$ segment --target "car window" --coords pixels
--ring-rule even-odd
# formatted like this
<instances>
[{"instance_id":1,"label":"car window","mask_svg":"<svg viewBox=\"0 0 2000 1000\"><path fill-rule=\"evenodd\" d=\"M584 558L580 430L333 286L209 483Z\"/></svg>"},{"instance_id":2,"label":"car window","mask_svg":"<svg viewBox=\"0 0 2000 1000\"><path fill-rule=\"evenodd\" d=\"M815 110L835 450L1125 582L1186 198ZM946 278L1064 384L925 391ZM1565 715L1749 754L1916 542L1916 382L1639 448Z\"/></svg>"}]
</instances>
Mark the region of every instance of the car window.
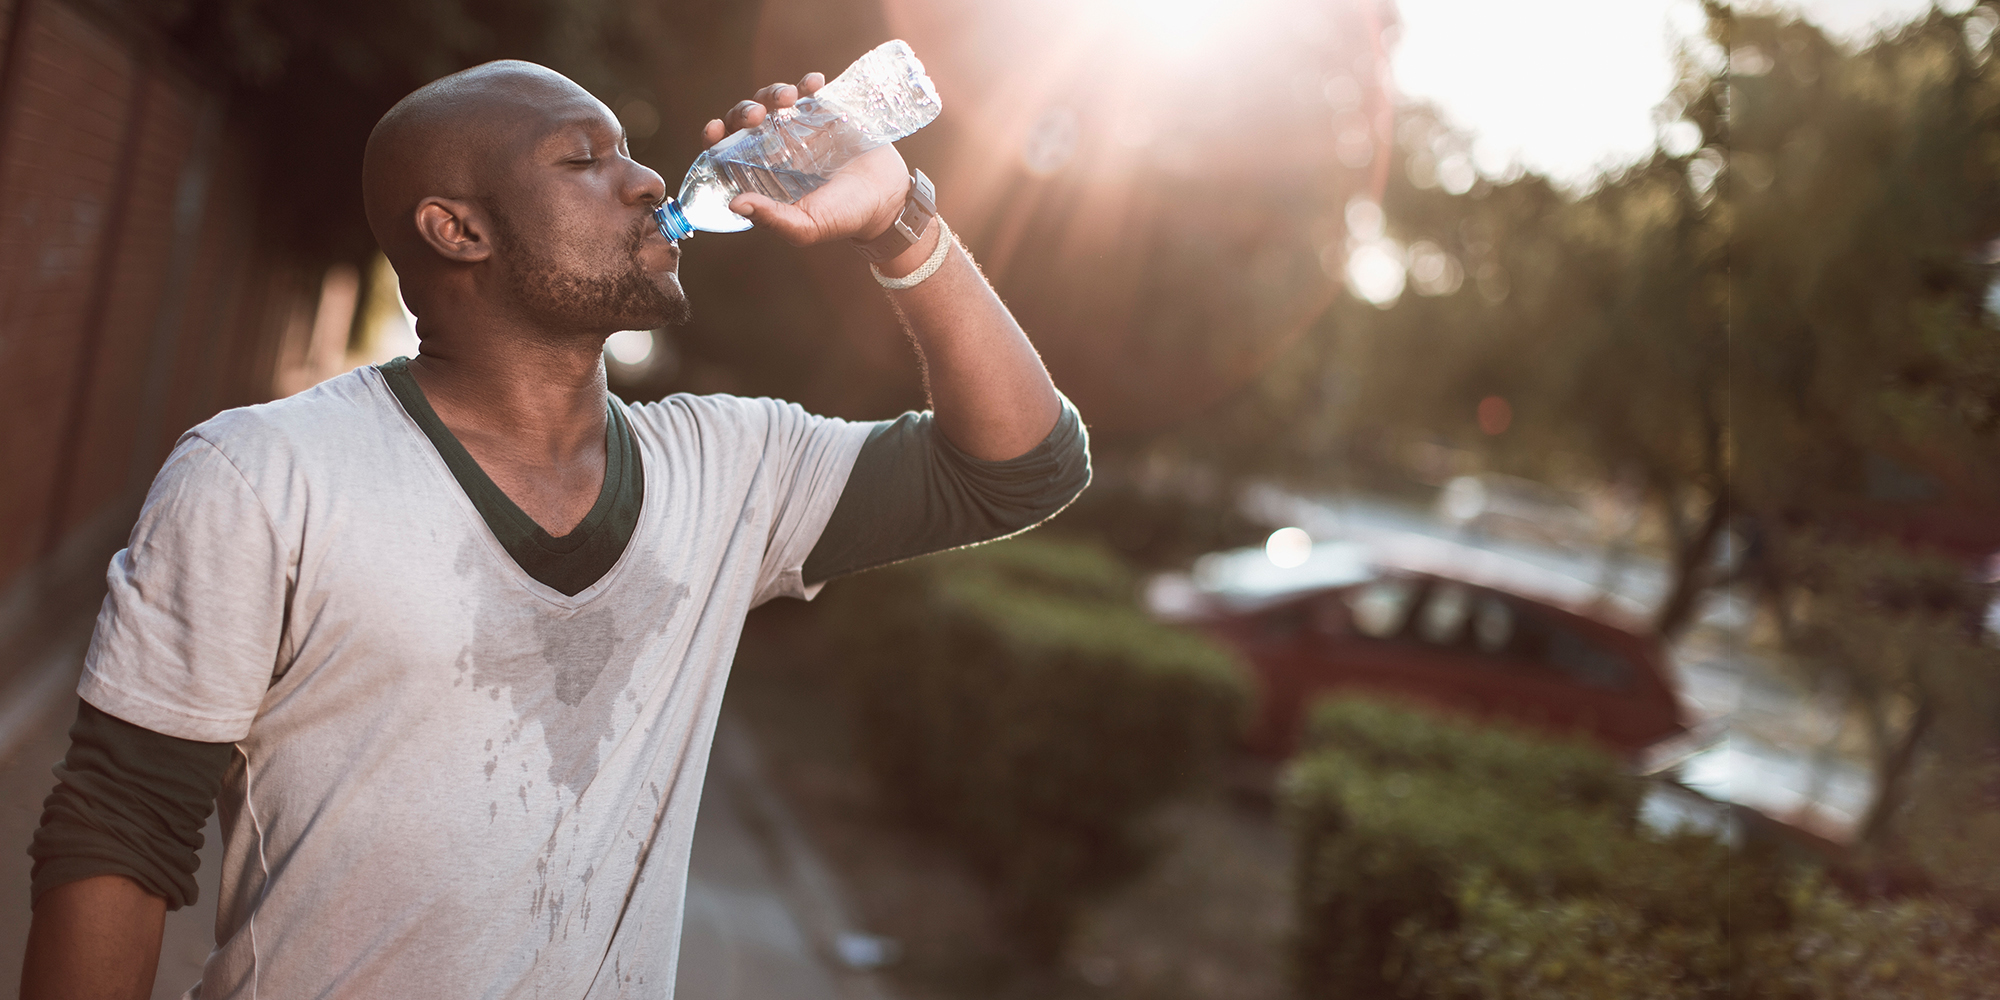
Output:
<instances>
[{"instance_id":1,"label":"car window","mask_svg":"<svg viewBox=\"0 0 2000 1000\"><path fill-rule=\"evenodd\" d=\"M1472 630L1476 646L1482 653L1497 654L1506 649L1514 637L1516 629L1514 611L1500 598L1489 595L1480 599L1473 617Z\"/></svg>"},{"instance_id":2,"label":"car window","mask_svg":"<svg viewBox=\"0 0 2000 1000\"><path fill-rule=\"evenodd\" d=\"M1560 671L1576 680L1589 686L1622 690L1630 686L1632 678L1631 667L1623 658L1592 641L1566 628L1551 625L1548 636L1547 655L1549 662Z\"/></svg>"},{"instance_id":3,"label":"car window","mask_svg":"<svg viewBox=\"0 0 2000 1000\"><path fill-rule=\"evenodd\" d=\"M1636 674L1628 658L1557 619L1491 594L1479 597L1472 615L1472 639L1484 654L1506 657L1523 665L1534 664L1590 687L1615 690L1630 690Z\"/></svg>"},{"instance_id":4,"label":"car window","mask_svg":"<svg viewBox=\"0 0 2000 1000\"><path fill-rule=\"evenodd\" d=\"M1435 585L1418 616L1418 633L1421 638L1433 644L1446 645L1454 643L1463 635L1472 610L1472 596L1465 586L1453 582Z\"/></svg>"},{"instance_id":5,"label":"car window","mask_svg":"<svg viewBox=\"0 0 2000 1000\"><path fill-rule=\"evenodd\" d=\"M1401 632L1409 616L1415 589L1411 581L1396 579L1386 579L1373 582L1354 591L1349 599L1355 628L1364 635L1374 638L1389 638Z\"/></svg>"}]
</instances>

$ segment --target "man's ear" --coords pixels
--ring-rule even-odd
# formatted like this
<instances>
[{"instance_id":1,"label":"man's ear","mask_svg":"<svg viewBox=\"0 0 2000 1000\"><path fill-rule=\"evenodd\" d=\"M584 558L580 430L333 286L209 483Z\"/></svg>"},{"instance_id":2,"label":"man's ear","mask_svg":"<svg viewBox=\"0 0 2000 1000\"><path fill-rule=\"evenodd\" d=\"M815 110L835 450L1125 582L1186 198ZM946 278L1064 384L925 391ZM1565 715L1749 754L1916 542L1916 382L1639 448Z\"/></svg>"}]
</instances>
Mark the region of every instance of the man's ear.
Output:
<instances>
[{"instance_id":1,"label":"man's ear","mask_svg":"<svg viewBox=\"0 0 2000 1000\"><path fill-rule=\"evenodd\" d=\"M463 263L479 262L488 259L493 251L484 215L472 201L432 196L423 199L416 208L415 221L420 236L432 249L448 260Z\"/></svg>"}]
</instances>

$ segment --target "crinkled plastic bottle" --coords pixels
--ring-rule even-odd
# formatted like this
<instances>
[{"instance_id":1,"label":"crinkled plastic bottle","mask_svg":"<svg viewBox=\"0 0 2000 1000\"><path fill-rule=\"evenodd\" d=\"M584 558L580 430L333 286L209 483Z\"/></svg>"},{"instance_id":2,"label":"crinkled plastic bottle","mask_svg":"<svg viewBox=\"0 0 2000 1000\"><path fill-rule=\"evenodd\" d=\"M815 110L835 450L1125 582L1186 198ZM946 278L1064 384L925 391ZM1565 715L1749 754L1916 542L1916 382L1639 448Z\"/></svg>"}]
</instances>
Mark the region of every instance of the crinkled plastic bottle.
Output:
<instances>
[{"instance_id":1,"label":"crinkled plastic bottle","mask_svg":"<svg viewBox=\"0 0 2000 1000\"><path fill-rule=\"evenodd\" d=\"M818 187L855 156L909 135L933 121L941 111L941 100L916 55L904 41L894 39L871 50L813 95L800 98L792 108L772 110L761 125L732 134L701 154L688 172L677 198L670 198L653 213L663 235L672 240L685 238L696 231L731 232L749 229L751 221L728 210L733 197L749 191L791 204Z\"/></svg>"}]
</instances>

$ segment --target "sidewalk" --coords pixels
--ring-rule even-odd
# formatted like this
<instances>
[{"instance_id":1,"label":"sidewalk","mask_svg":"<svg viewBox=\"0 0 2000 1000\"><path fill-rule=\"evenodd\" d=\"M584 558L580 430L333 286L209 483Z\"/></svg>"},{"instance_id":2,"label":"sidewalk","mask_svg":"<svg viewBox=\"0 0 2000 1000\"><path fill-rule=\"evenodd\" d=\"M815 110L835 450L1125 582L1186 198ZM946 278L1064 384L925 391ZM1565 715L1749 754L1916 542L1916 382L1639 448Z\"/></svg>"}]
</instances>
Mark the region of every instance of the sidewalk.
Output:
<instances>
[{"instance_id":1,"label":"sidewalk","mask_svg":"<svg viewBox=\"0 0 2000 1000\"><path fill-rule=\"evenodd\" d=\"M688 1000L888 1000L875 975L846 968L838 958L844 934L850 947L867 941L850 936L854 926L832 875L763 776L756 749L744 729L725 711L712 756L694 843L676 998ZM29 920L29 861L25 853L52 780L50 768L64 754L75 704L74 685L89 632L89 617L60 625L56 640L33 661L0 680L0 995L18 985ZM154 1000L175 1000L197 979L212 943L220 848L219 827L210 820L201 857L199 904L168 914Z\"/></svg>"},{"instance_id":2,"label":"sidewalk","mask_svg":"<svg viewBox=\"0 0 2000 1000\"><path fill-rule=\"evenodd\" d=\"M725 709L713 749L694 842L676 999L692 1000L887 1000L887 993L873 974L845 968L838 957L844 935L851 946L862 941L831 873L764 776L757 751L744 726Z\"/></svg>"}]
</instances>

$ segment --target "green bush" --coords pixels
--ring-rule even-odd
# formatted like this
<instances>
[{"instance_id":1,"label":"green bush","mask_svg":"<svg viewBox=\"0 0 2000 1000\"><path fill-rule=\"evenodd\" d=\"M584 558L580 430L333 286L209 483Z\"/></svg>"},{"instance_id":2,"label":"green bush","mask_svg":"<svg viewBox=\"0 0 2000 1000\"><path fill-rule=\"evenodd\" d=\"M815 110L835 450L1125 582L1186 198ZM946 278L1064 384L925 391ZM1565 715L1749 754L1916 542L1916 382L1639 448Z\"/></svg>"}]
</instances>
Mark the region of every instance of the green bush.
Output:
<instances>
[{"instance_id":1,"label":"green bush","mask_svg":"<svg viewBox=\"0 0 2000 1000\"><path fill-rule=\"evenodd\" d=\"M1677 967L1680 977L1662 981L1659 996L1707 995L1739 961L1727 929L1745 921L1765 926L1777 919L1778 864L1759 850L1736 851L1701 836L1651 837L1638 832L1635 815L1644 782L1624 775L1615 759L1591 746L1457 721L1398 706L1354 700L1321 705L1310 720L1308 752L1287 771L1286 813L1298 847L1296 973L1305 995L1354 998L1628 996L1613 987L1645 969Z\"/></svg>"},{"instance_id":2,"label":"green bush","mask_svg":"<svg viewBox=\"0 0 2000 1000\"><path fill-rule=\"evenodd\" d=\"M1644 900L1608 893L1534 898L1515 894L1478 872L1463 880L1455 896L1459 924L1449 931L1410 923L1399 930L1400 987L1405 996L1491 1000L1696 1000L1700 998L1754 997L1778 1000L1994 1000L2000 997L2000 929L1982 925L1969 909L1934 897L1857 904L1816 873L1801 873L1780 899L1779 920L1713 919L1691 923L1661 923L1648 917Z\"/></svg>"},{"instance_id":3,"label":"green bush","mask_svg":"<svg viewBox=\"0 0 2000 1000\"><path fill-rule=\"evenodd\" d=\"M1240 730L1248 700L1245 674L1232 655L1204 638L1154 623L1134 603L1135 582L1118 560L1096 547L1026 538L940 555L860 576L839 588L833 612L840 623L840 658L855 695L862 754L889 799L907 818L942 837L990 881L1023 945L1045 959L1058 953L1081 903L1138 873L1148 855L1144 821L1149 809L1204 776Z\"/></svg>"},{"instance_id":4,"label":"green bush","mask_svg":"<svg viewBox=\"0 0 2000 1000\"><path fill-rule=\"evenodd\" d=\"M1979 920L1972 909L1941 898L1913 898L1857 904L1816 874L1798 879L1787 895L1790 926L1757 942L1750 971L1762 995L1785 1000L2000 1000L2000 928Z\"/></svg>"},{"instance_id":5,"label":"green bush","mask_svg":"<svg viewBox=\"0 0 2000 1000\"><path fill-rule=\"evenodd\" d=\"M1354 757L1361 766L1375 772L1418 771L1457 774L1476 782L1491 783L1538 801L1609 810L1629 817L1635 813L1642 786L1628 777L1618 760L1593 743L1531 734L1501 724L1453 724L1434 711L1377 699L1346 698L1318 703L1308 720L1303 745L1306 750L1332 750Z\"/></svg>"},{"instance_id":6,"label":"green bush","mask_svg":"<svg viewBox=\"0 0 2000 1000\"><path fill-rule=\"evenodd\" d=\"M1633 821L1644 780L1621 775L1614 761L1585 747L1454 722L1393 706L1350 700L1321 706L1311 721L1311 748L1286 774L1286 812L1299 849L1294 965L1305 996L1350 998L1431 997L1458 1000L1562 1000L1763 997L1777 1000L2000 999L2000 931L1970 906L1941 895L1858 902L1828 884L1822 873L1760 840L1732 846L1702 835L1649 835Z\"/></svg>"},{"instance_id":7,"label":"green bush","mask_svg":"<svg viewBox=\"0 0 2000 1000\"><path fill-rule=\"evenodd\" d=\"M1727 947L1721 926L1710 920L1688 925L1653 925L1639 907L1601 895L1534 899L1514 893L1483 872L1474 871L1462 878L1453 897L1458 925L1449 931L1410 922L1399 929L1400 985L1407 996L1525 1000L1597 1000L1689 1000L1727 995Z\"/></svg>"}]
</instances>

